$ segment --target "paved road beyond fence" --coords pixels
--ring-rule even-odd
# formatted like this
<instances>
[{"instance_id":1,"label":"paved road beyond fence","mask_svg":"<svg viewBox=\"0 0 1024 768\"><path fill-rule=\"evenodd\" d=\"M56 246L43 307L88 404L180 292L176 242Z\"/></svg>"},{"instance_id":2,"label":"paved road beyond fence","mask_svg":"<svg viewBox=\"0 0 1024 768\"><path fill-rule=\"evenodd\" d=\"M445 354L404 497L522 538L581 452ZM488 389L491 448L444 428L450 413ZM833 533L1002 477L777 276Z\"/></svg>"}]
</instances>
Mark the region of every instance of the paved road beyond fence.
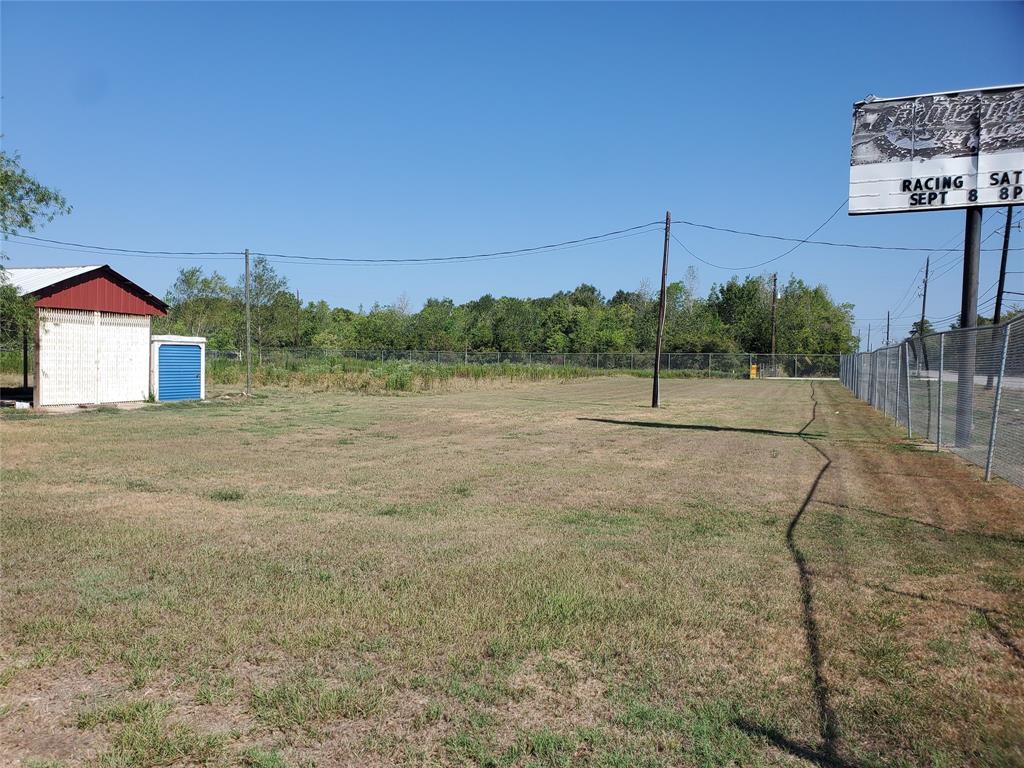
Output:
<instances>
[{"instance_id":1,"label":"paved road beyond fence","mask_svg":"<svg viewBox=\"0 0 1024 768\"><path fill-rule=\"evenodd\" d=\"M840 380L856 395L906 428L909 435L934 443L937 450L945 446L985 469L986 480L994 474L1024 487L1024 317L1006 323L916 337L898 345L841 357Z\"/></svg>"}]
</instances>

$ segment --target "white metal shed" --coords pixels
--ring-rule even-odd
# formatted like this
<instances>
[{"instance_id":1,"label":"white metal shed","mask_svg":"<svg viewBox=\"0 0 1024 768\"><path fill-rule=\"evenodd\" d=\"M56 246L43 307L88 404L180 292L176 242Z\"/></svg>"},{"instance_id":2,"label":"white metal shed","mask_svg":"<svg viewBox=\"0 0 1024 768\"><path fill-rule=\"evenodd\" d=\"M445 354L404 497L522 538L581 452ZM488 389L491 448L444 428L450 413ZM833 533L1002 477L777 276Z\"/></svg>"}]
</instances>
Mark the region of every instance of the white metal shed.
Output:
<instances>
[{"instance_id":1,"label":"white metal shed","mask_svg":"<svg viewBox=\"0 0 1024 768\"><path fill-rule=\"evenodd\" d=\"M35 331L35 373L32 395L35 406L74 405L142 401L148 398L150 383L150 337L152 316L166 315L166 304L107 265L75 267L13 268L5 270L6 277L20 295L34 298L37 319Z\"/></svg>"}]
</instances>

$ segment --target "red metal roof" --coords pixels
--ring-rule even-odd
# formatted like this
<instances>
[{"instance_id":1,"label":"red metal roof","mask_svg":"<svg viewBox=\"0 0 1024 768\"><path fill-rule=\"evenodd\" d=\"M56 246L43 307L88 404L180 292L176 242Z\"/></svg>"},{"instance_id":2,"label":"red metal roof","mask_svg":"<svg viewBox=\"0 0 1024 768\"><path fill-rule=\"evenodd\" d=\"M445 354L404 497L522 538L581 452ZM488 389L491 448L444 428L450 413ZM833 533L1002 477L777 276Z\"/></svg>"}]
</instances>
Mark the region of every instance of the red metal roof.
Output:
<instances>
[{"instance_id":1,"label":"red metal roof","mask_svg":"<svg viewBox=\"0 0 1024 768\"><path fill-rule=\"evenodd\" d=\"M108 266L104 265L95 269L32 291L30 295L36 297L35 305L39 307L82 310L141 315L166 315L168 305Z\"/></svg>"}]
</instances>

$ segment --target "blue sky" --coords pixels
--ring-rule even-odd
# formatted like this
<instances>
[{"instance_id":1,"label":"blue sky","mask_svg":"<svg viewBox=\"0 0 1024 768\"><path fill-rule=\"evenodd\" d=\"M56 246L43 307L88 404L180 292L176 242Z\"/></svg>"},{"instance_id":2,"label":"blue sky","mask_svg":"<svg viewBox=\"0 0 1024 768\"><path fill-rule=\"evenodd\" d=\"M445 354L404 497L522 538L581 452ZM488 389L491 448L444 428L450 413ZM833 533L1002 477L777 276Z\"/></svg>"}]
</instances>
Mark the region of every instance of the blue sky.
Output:
<instances>
[{"instance_id":1,"label":"blue sky","mask_svg":"<svg viewBox=\"0 0 1024 768\"><path fill-rule=\"evenodd\" d=\"M167 250L242 250L375 258L445 256L530 246L632 226L665 216L783 235L807 235L846 198L852 102L869 94L891 96L1017 82L1024 80L1024 3L624 4L2 3L2 125L5 149L19 152L31 173L65 193L75 212L36 233L42 237L131 248ZM429 296L544 295L589 281L607 294L659 278L661 235L654 233L601 245L502 261L431 266L359 267L277 264L302 297L356 308L406 295L414 307ZM872 322L876 342L886 309L910 316L920 306L911 287L925 255L807 246L772 266L829 287L836 299L855 303L859 328ZM959 246L962 211L848 218L843 212L818 234L823 239L926 247ZM92 256L7 243L9 266L106 262L161 295L185 261ZM725 265L754 263L786 251L786 245L677 226L674 231L697 255ZM931 283L929 316L943 317L959 310L958 266ZM701 293L731 274L697 263L673 243L671 279L697 265ZM985 252L980 292L996 281L998 254ZM240 266L230 260L205 263L234 279ZM1024 270L1024 250L1012 253L1010 270ZM1001 225L1002 215L988 214L984 234ZM899 318L893 334L907 330L912 317ZM1024 290L1024 276L1014 275L1012 290Z\"/></svg>"}]
</instances>

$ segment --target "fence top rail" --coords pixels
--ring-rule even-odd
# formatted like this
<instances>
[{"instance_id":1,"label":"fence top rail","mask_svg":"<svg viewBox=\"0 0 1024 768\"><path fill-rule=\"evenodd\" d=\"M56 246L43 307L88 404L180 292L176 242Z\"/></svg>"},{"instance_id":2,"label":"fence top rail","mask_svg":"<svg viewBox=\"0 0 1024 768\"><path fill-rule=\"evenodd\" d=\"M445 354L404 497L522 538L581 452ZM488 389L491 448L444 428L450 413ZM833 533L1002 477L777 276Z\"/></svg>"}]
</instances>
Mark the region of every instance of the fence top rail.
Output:
<instances>
[{"instance_id":1,"label":"fence top rail","mask_svg":"<svg viewBox=\"0 0 1024 768\"><path fill-rule=\"evenodd\" d=\"M944 331L937 331L923 336L913 335L901 342L883 347L878 347L873 350L852 353L858 355L873 354L878 352L896 350L906 343L954 334L969 333L976 333L988 330L995 330L1014 326L1019 323L1024 324L1024 314L1009 319L996 325L989 324L962 328L949 329Z\"/></svg>"}]
</instances>

